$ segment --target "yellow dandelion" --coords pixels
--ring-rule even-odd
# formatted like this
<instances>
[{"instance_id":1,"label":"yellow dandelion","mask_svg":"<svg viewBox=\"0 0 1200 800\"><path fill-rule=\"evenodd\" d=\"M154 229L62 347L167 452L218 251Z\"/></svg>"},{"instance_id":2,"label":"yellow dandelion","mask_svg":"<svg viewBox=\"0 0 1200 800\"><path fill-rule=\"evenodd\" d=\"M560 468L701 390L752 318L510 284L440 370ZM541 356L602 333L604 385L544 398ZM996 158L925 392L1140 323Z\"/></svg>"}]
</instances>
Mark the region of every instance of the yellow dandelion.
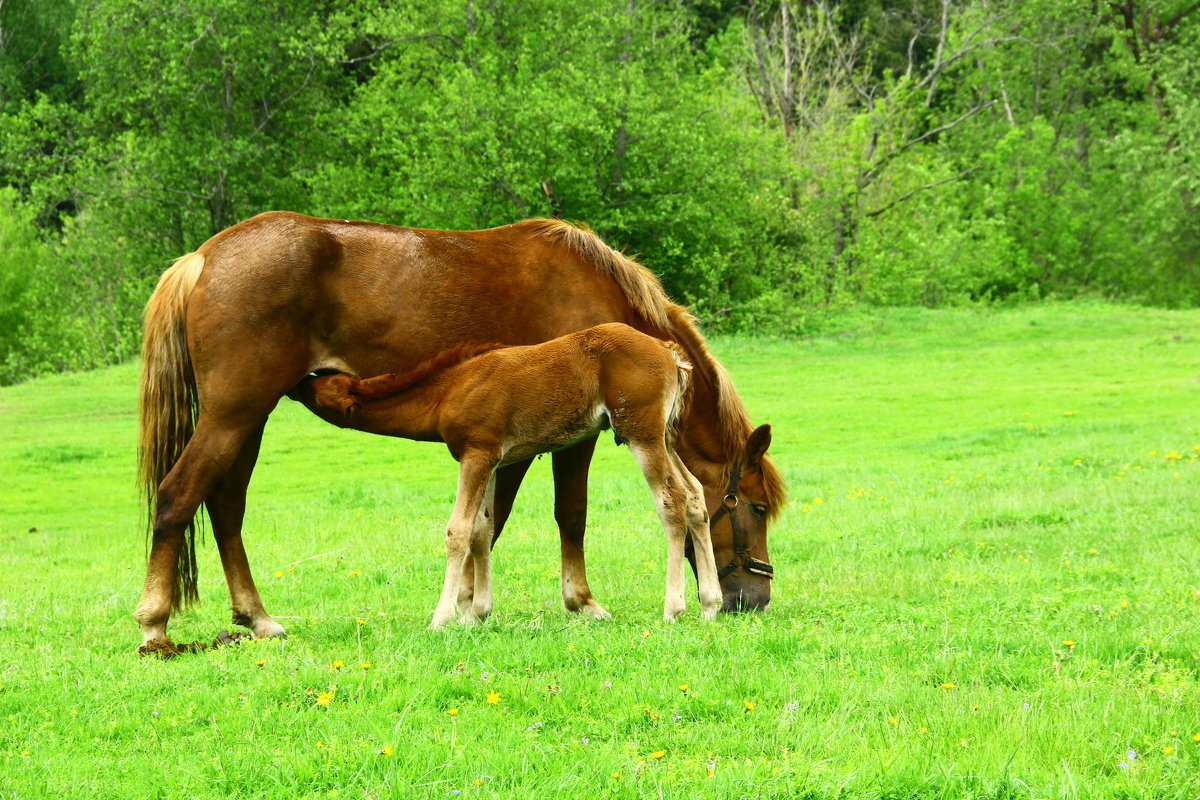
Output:
<instances>
[{"instance_id":1,"label":"yellow dandelion","mask_svg":"<svg viewBox=\"0 0 1200 800\"><path fill-rule=\"evenodd\" d=\"M940 684L940 688L944 690L950 690L955 688L956 684L952 682L944 682Z\"/></svg>"},{"instance_id":2,"label":"yellow dandelion","mask_svg":"<svg viewBox=\"0 0 1200 800\"><path fill-rule=\"evenodd\" d=\"M360 667L364 670L369 670L372 666L373 665L369 662L361 662Z\"/></svg>"},{"instance_id":3,"label":"yellow dandelion","mask_svg":"<svg viewBox=\"0 0 1200 800\"><path fill-rule=\"evenodd\" d=\"M361 575L361 572L358 570L351 570L351 575L356 577Z\"/></svg>"},{"instance_id":4,"label":"yellow dandelion","mask_svg":"<svg viewBox=\"0 0 1200 800\"><path fill-rule=\"evenodd\" d=\"M615 771L611 773L611 777L614 778L620 778L622 774L620 771Z\"/></svg>"},{"instance_id":5,"label":"yellow dandelion","mask_svg":"<svg viewBox=\"0 0 1200 800\"><path fill-rule=\"evenodd\" d=\"M259 659L254 662L256 666L257 666L261 667L265 665L266 661L265 659Z\"/></svg>"},{"instance_id":6,"label":"yellow dandelion","mask_svg":"<svg viewBox=\"0 0 1200 800\"><path fill-rule=\"evenodd\" d=\"M814 497L812 502L814 505L818 505L823 504L823 499L820 497Z\"/></svg>"},{"instance_id":7,"label":"yellow dandelion","mask_svg":"<svg viewBox=\"0 0 1200 800\"><path fill-rule=\"evenodd\" d=\"M494 689L487 694L486 698L486 702L490 704L499 704L501 701L501 696L499 692Z\"/></svg>"},{"instance_id":8,"label":"yellow dandelion","mask_svg":"<svg viewBox=\"0 0 1200 800\"><path fill-rule=\"evenodd\" d=\"M894 726L898 726L898 720L895 716L890 716L886 718L888 723Z\"/></svg>"},{"instance_id":9,"label":"yellow dandelion","mask_svg":"<svg viewBox=\"0 0 1200 800\"><path fill-rule=\"evenodd\" d=\"M447 714L453 717L459 714L459 708L451 708L447 710Z\"/></svg>"},{"instance_id":10,"label":"yellow dandelion","mask_svg":"<svg viewBox=\"0 0 1200 800\"><path fill-rule=\"evenodd\" d=\"M1200 743L1200 733L1197 733L1192 736L1193 741Z\"/></svg>"},{"instance_id":11,"label":"yellow dandelion","mask_svg":"<svg viewBox=\"0 0 1200 800\"><path fill-rule=\"evenodd\" d=\"M1119 604L1121 608L1126 608L1130 605L1127 599L1122 599Z\"/></svg>"},{"instance_id":12,"label":"yellow dandelion","mask_svg":"<svg viewBox=\"0 0 1200 800\"><path fill-rule=\"evenodd\" d=\"M756 704L749 700L743 700L744 710L748 712L756 709Z\"/></svg>"},{"instance_id":13,"label":"yellow dandelion","mask_svg":"<svg viewBox=\"0 0 1200 800\"><path fill-rule=\"evenodd\" d=\"M393 745L388 744L383 747L381 751L383 755L391 757L394 753Z\"/></svg>"},{"instance_id":14,"label":"yellow dandelion","mask_svg":"<svg viewBox=\"0 0 1200 800\"><path fill-rule=\"evenodd\" d=\"M1089 548L1087 552L1094 555L1099 553L1100 552L1097 548L1091 547L1093 548Z\"/></svg>"},{"instance_id":15,"label":"yellow dandelion","mask_svg":"<svg viewBox=\"0 0 1200 800\"><path fill-rule=\"evenodd\" d=\"M482 786L483 782L482 778L477 778L473 780L473 784L476 786Z\"/></svg>"},{"instance_id":16,"label":"yellow dandelion","mask_svg":"<svg viewBox=\"0 0 1200 800\"><path fill-rule=\"evenodd\" d=\"M1067 640L1063 640L1062 644L1068 648L1072 648L1076 646L1076 641L1068 639Z\"/></svg>"},{"instance_id":17,"label":"yellow dandelion","mask_svg":"<svg viewBox=\"0 0 1200 800\"><path fill-rule=\"evenodd\" d=\"M918 732L923 733L929 732L928 731L927 727L923 726L918 728Z\"/></svg>"},{"instance_id":18,"label":"yellow dandelion","mask_svg":"<svg viewBox=\"0 0 1200 800\"><path fill-rule=\"evenodd\" d=\"M1169 745L1162 748L1161 752L1165 755L1169 756L1173 754L1175 751L1174 747Z\"/></svg>"},{"instance_id":19,"label":"yellow dandelion","mask_svg":"<svg viewBox=\"0 0 1200 800\"><path fill-rule=\"evenodd\" d=\"M649 629L645 629L641 632L643 637L648 637L651 635L651 631Z\"/></svg>"},{"instance_id":20,"label":"yellow dandelion","mask_svg":"<svg viewBox=\"0 0 1200 800\"><path fill-rule=\"evenodd\" d=\"M357 619L355 620L358 625L362 625L366 623L364 619Z\"/></svg>"},{"instance_id":21,"label":"yellow dandelion","mask_svg":"<svg viewBox=\"0 0 1200 800\"><path fill-rule=\"evenodd\" d=\"M659 750L651 753L650 756L655 759L660 759L664 757L667 751L663 750Z\"/></svg>"},{"instance_id":22,"label":"yellow dandelion","mask_svg":"<svg viewBox=\"0 0 1200 800\"><path fill-rule=\"evenodd\" d=\"M284 574L282 570L276 570L275 573L275 578L279 578L283 577L283 573Z\"/></svg>"},{"instance_id":23,"label":"yellow dandelion","mask_svg":"<svg viewBox=\"0 0 1200 800\"><path fill-rule=\"evenodd\" d=\"M571 651L575 650L575 645L573 644L568 644L567 648L570 652Z\"/></svg>"},{"instance_id":24,"label":"yellow dandelion","mask_svg":"<svg viewBox=\"0 0 1200 800\"><path fill-rule=\"evenodd\" d=\"M315 701L318 705L328 707L332 702L334 698L334 694L332 692L322 691L317 696Z\"/></svg>"},{"instance_id":25,"label":"yellow dandelion","mask_svg":"<svg viewBox=\"0 0 1200 800\"><path fill-rule=\"evenodd\" d=\"M341 669L344 665L344 661L340 659L337 659L332 662L331 667L334 669Z\"/></svg>"},{"instance_id":26,"label":"yellow dandelion","mask_svg":"<svg viewBox=\"0 0 1200 800\"><path fill-rule=\"evenodd\" d=\"M684 693L687 693L689 689L689 684L683 683L678 686L679 690Z\"/></svg>"},{"instance_id":27,"label":"yellow dandelion","mask_svg":"<svg viewBox=\"0 0 1200 800\"><path fill-rule=\"evenodd\" d=\"M325 747L324 743L319 740L314 743L315 747L320 749Z\"/></svg>"}]
</instances>

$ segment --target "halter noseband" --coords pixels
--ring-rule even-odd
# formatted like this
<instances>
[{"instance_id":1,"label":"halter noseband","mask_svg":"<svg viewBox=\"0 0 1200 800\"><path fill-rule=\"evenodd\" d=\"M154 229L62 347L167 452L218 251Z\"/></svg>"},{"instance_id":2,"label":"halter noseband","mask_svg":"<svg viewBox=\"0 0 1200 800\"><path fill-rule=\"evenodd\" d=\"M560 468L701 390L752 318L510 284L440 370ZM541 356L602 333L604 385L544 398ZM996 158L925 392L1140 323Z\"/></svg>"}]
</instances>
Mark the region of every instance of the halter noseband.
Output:
<instances>
[{"instance_id":1,"label":"halter noseband","mask_svg":"<svg viewBox=\"0 0 1200 800\"><path fill-rule=\"evenodd\" d=\"M751 573L763 576L769 579L773 579L773 567L768 563L757 559L749 555L747 546L739 524L738 517L734 511L738 504L737 490L742 474L743 466L740 460L731 469L729 486L720 506L709 518L710 528L723 514L728 515L732 530L735 554L733 560L718 572L718 580L723 579L739 566Z\"/></svg>"}]
</instances>

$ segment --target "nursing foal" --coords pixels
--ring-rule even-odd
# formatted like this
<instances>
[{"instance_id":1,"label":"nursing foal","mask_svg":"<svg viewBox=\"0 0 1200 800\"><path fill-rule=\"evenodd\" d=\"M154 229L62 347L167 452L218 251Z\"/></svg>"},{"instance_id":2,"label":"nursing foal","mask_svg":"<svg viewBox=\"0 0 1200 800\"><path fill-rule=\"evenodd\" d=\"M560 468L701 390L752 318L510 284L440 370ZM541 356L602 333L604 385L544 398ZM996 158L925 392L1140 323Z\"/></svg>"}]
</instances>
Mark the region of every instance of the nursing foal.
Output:
<instances>
[{"instance_id":1,"label":"nursing foal","mask_svg":"<svg viewBox=\"0 0 1200 800\"><path fill-rule=\"evenodd\" d=\"M674 622L685 610L683 565L686 536L692 536L703 616L713 618L722 603L701 486L680 460L673 445L690 395L690 366L679 346L650 337L620 323L608 323L532 346L463 346L446 351L403 375L388 374L362 380L344 373L309 376L288 394L325 420L342 427L419 440L445 442L460 466L458 489L446 536L447 573L430 627L439 628L452 621L457 603L463 623L479 622L491 612L490 551L493 537L495 469L573 444L610 427L633 452L652 491L667 538L668 552L664 618ZM468 552L474 562L474 592L459 591Z\"/></svg>"}]
</instances>

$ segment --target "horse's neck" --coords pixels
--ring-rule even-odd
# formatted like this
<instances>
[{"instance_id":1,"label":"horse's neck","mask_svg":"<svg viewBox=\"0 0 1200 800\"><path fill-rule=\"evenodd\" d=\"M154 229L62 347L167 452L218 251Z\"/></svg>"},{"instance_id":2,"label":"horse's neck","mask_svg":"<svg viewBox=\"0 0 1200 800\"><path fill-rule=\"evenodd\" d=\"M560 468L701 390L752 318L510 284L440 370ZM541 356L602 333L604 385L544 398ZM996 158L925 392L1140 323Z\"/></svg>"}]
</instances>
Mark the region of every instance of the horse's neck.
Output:
<instances>
[{"instance_id":1,"label":"horse's neck","mask_svg":"<svg viewBox=\"0 0 1200 800\"><path fill-rule=\"evenodd\" d=\"M718 483L723 480L730 463L727 447L719 432L725 429L720 423L715 388L709 376L699 377L698 368L693 373L693 393L690 410L680 432L677 448L678 453L690 472L707 485Z\"/></svg>"}]
</instances>

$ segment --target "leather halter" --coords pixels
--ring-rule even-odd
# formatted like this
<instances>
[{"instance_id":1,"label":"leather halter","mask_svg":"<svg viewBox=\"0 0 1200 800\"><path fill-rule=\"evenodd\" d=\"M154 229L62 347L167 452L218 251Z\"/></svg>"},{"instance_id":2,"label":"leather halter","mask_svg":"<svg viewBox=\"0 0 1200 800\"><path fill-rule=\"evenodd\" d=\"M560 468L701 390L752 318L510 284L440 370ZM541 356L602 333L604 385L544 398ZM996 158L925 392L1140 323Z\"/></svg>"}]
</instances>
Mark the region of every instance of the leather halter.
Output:
<instances>
[{"instance_id":1,"label":"leather halter","mask_svg":"<svg viewBox=\"0 0 1200 800\"><path fill-rule=\"evenodd\" d=\"M723 514L729 516L733 537L735 556L731 562L718 571L718 580L723 579L739 566L751 573L763 576L769 579L773 579L773 567L768 563L750 556L735 510L738 505L737 489L742 475L743 465L739 459L731 470L729 486L721 504L709 519L710 528Z\"/></svg>"}]
</instances>

